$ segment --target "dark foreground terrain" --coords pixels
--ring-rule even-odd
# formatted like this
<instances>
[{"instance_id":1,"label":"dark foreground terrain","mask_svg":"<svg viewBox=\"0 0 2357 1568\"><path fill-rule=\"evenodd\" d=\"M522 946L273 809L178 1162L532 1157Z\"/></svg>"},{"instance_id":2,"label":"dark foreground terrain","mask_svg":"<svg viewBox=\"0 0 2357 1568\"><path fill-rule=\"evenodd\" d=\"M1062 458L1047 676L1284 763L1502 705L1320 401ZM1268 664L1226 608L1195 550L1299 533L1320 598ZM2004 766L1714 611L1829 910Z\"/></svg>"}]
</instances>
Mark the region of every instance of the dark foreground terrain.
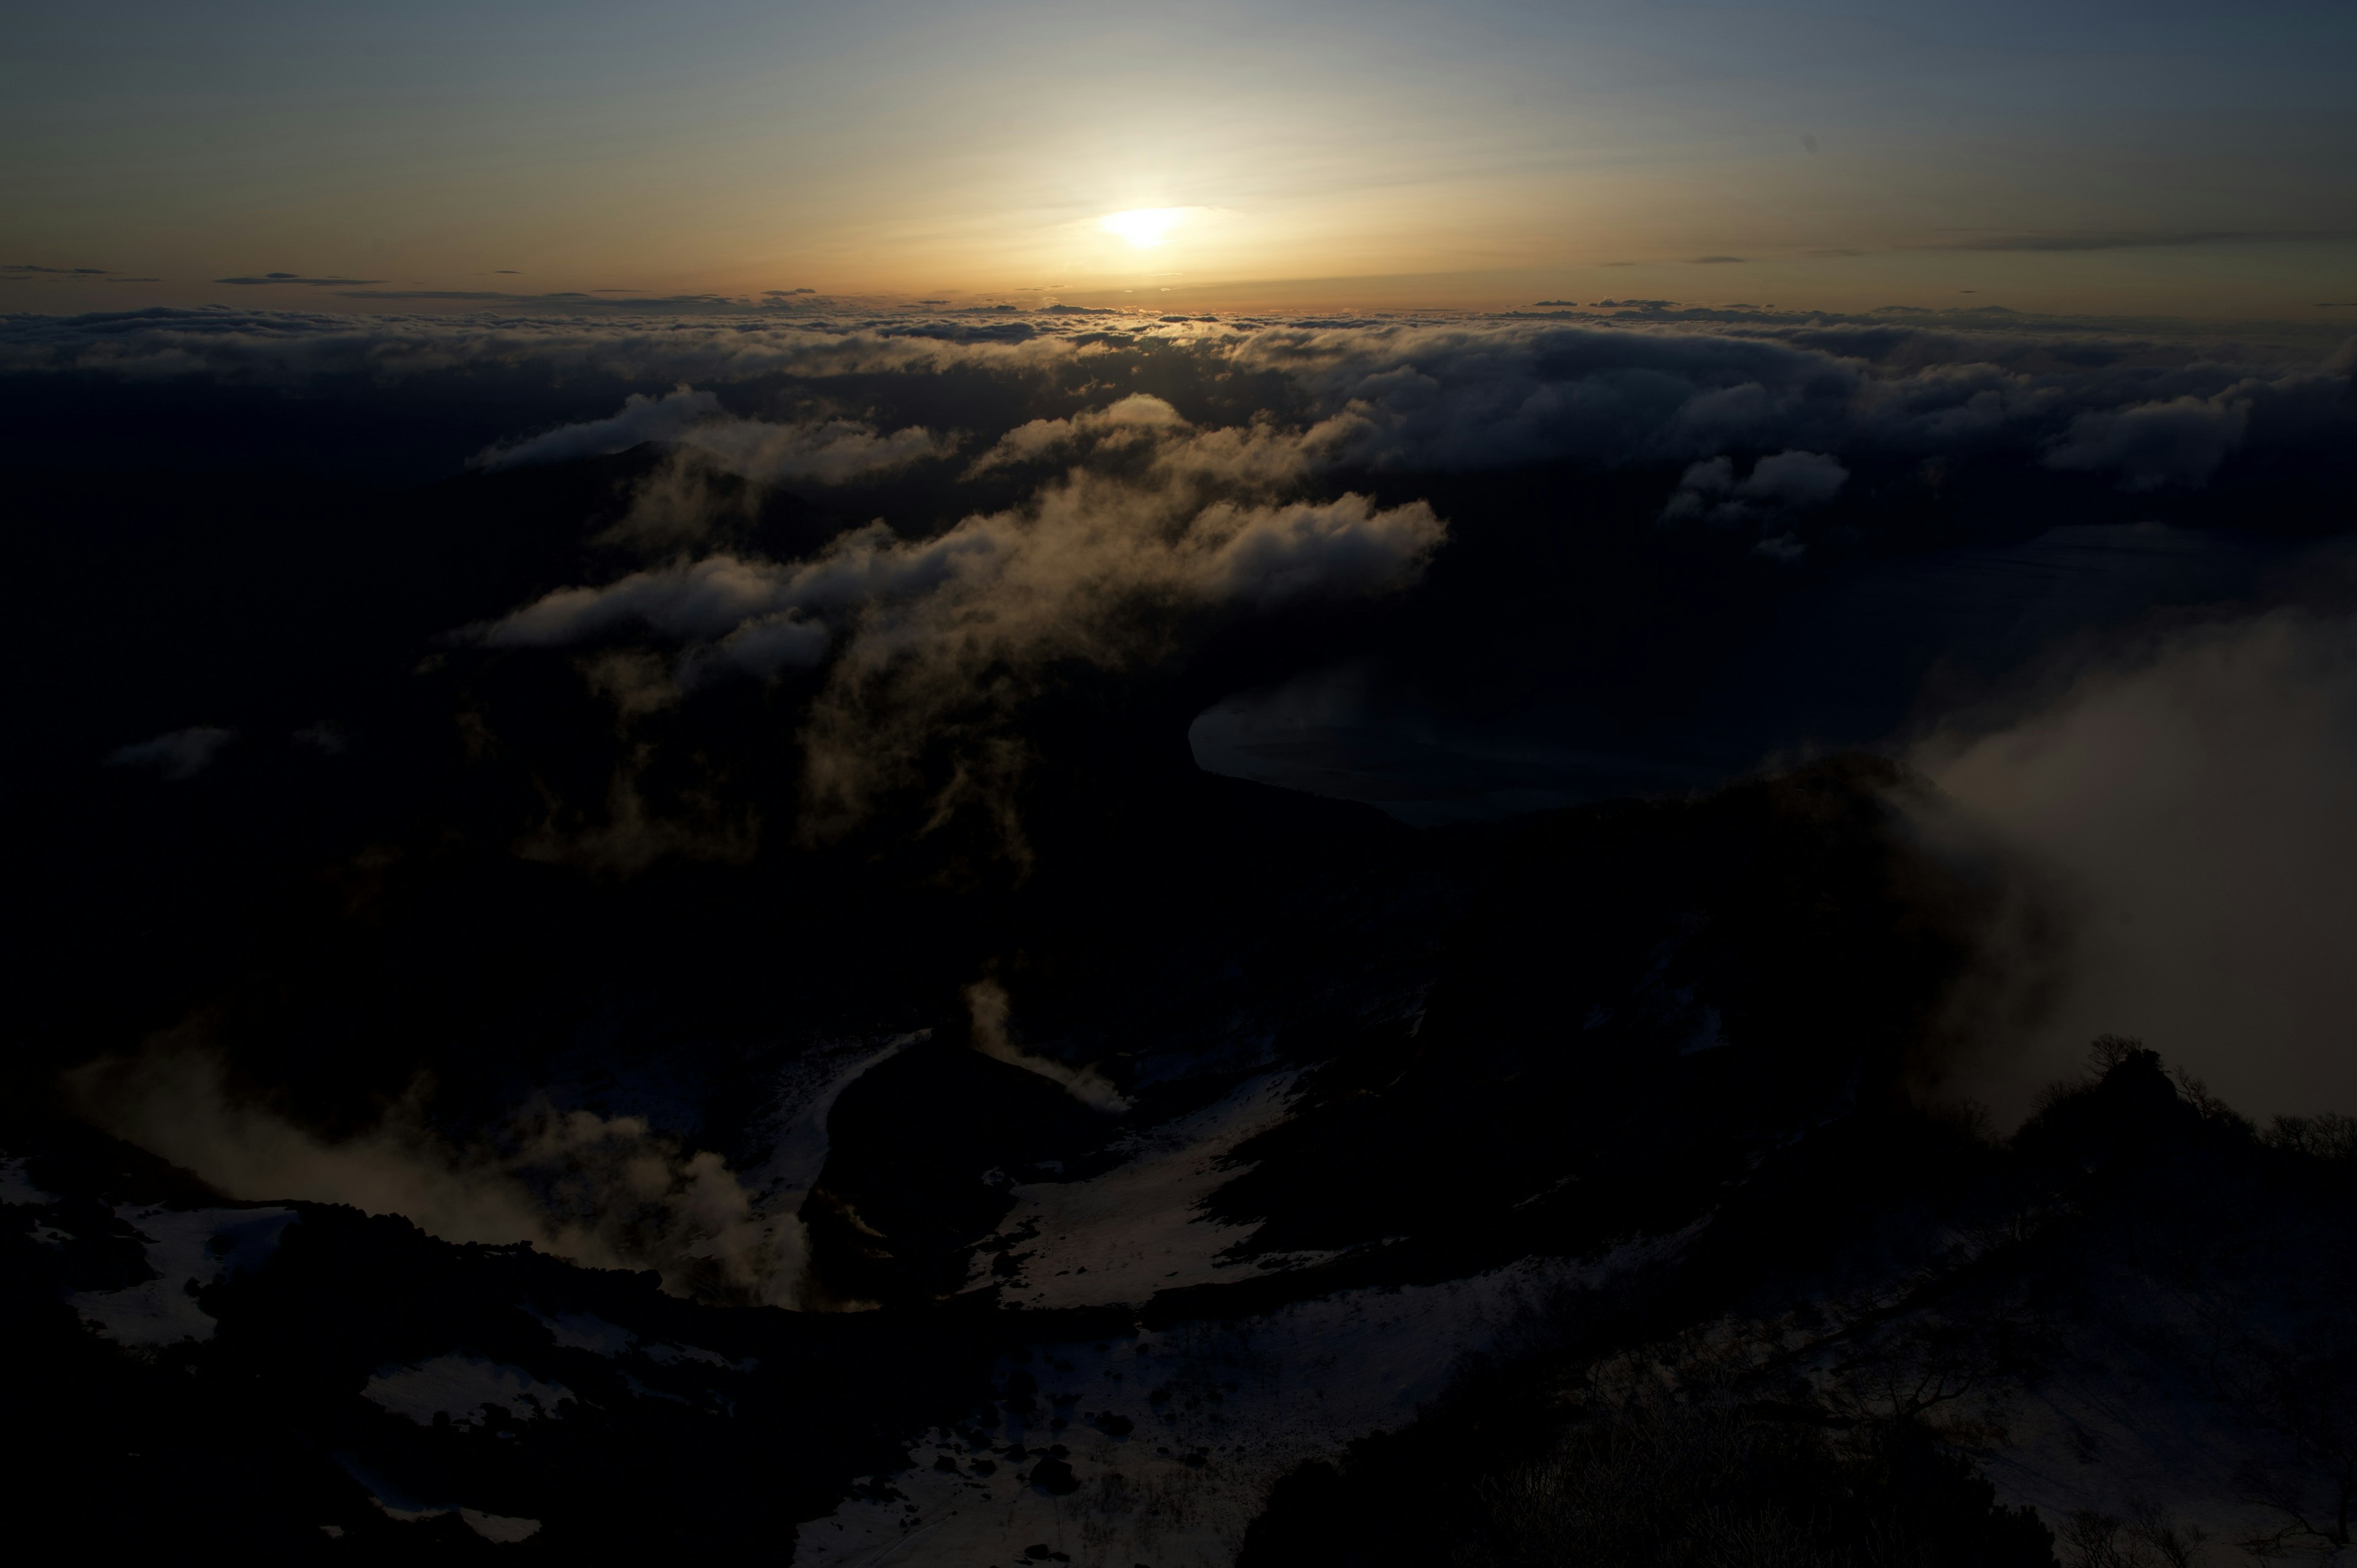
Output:
<instances>
[{"instance_id":1,"label":"dark foreground terrain","mask_svg":"<svg viewBox=\"0 0 2357 1568\"><path fill-rule=\"evenodd\" d=\"M1257 888L1233 862L1206 877L1341 921L1372 907L1427 936L1373 967L1352 943L1298 944L1283 921L1240 918L1201 952L1165 954L1170 1004L1127 1031L1113 1112L974 1047L954 1019L849 1079L824 1120L824 1163L805 1205L812 1290L866 1311L797 1312L667 1294L656 1273L589 1270L524 1246L458 1245L331 1203L233 1203L129 1145L24 1117L9 1130L10 1473L91 1542L203 1538L280 1556L785 1547L844 1532L853 1562L903 1538L928 1561L1011 1562L1045 1544L1076 1561L1204 1562L1241 1526L1244 1563L2017 1563L2062 1562L2162 1562L2201 1530L2275 1553L2331 1553L2349 1527L2357 1304L2357 1141L2341 1120L2251 1126L2130 1041L2098 1041L2093 1069L2001 1144L1910 1096L2007 899L1986 869L1923 848L1917 787L1886 763L1841 759L1684 803L1600 806L1437 839L1244 785L1183 784L1161 809L1220 812L1226 844L1282 827L1296 854ZM1086 1210L1047 1203L1177 1150L1204 1172L1169 1270L1120 1272L1157 1222L1147 1204L1098 1213L1093 1233L1040 1233ZM1352 1319L1504 1271L1520 1283L1483 1314L1436 1312L1379 1335ZM1428 1406L1343 1410L1305 1430L1299 1406L1396 1376L1404 1350L1424 1367ZM1206 1050L1172 1026L1211 989L1265 1021L1266 1039ZM1268 1340L1324 1339L1330 1391ZM1280 1095L1254 1122L1219 1110L1273 1079Z\"/></svg>"}]
</instances>

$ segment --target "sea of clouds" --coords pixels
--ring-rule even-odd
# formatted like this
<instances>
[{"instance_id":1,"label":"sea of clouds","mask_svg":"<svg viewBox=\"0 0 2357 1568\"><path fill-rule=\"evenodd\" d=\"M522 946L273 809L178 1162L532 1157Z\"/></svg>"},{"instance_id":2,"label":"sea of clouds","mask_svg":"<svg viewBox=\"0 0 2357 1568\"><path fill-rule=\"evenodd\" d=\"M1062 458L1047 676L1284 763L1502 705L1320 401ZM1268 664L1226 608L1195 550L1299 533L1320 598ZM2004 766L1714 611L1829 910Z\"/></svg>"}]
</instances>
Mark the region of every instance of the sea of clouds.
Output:
<instances>
[{"instance_id":1,"label":"sea of clouds","mask_svg":"<svg viewBox=\"0 0 2357 1568\"><path fill-rule=\"evenodd\" d=\"M724 681L802 680L801 837L821 842L863 822L894 790L936 789L936 811L979 801L1017 835L1026 711L1068 667L1119 672L1166 661L1221 618L1281 618L1310 603L1399 596L1447 553L1458 521L1416 491L1442 478L1527 469L1659 477L1626 528L1712 542L1775 572L1857 542L1904 549L1909 509L1867 505L1861 476L1903 474L1931 489L1955 466L1994 463L2032 481L2156 500L2293 479L2342 503L2342 515L2221 519L2319 536L2344 529L2357 427L2357 344L2047 323L1775 317L1265 320L1153 319L1072 310L889 317L437 318L165 310L0 320L0 380L244 394L350 406L495 376L593 413L534 418L535 394L512 399L448 465L492 476L649 449L604 539L610 566L447 633L447 647L565 656L628 722ZM2357 663L2346 607L2321 601L2225 613L2070 654L2072 671L2006 714L1940 726L1911 756L1990 835L2044 867L2074 910L2072 978L2033 1041L1980 1090L2007 1113L2091 1032L2143 1032L2255 1111L2357 1103L2346 953L2356 950ZM117 1128L239 1195L328 1197L404 1213L453 1240L529 1239L589 1263L651 1265L754 1299L792 1300L798 1230L758 1209L716 1156L687 1151L634 1120L525 1109L494 1141L451 1144L411 1104L361 1138L332 1144L232 1091L204 1053L161 1047L89 1080ZM795 553L764 553L741 525L764 494L780 489L873 514ZM233 736L197 725L114 753L168 784L204 770ZM629 873L686 841L649 822L601 865ZM924 778L923 757L948 735L958 760L948 784Z\"/></svg>"}]
</instances>

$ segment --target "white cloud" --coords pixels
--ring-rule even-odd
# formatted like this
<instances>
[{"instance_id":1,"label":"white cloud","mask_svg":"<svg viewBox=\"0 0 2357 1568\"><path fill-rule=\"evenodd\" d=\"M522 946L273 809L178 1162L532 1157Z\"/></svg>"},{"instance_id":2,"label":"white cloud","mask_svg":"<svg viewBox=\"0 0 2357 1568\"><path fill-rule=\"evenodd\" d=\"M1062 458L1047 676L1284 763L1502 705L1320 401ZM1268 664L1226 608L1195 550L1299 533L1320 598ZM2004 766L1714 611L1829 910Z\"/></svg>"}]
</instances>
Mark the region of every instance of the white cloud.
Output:
<instances>
[{"instance_id":1,"label":"white cloud","mask_svg":"<svg viewBox=\"0 0 2357 1568\"><path fill-rule=\"evenodd\" d=\"M1075 470L1015 510L968 518L937 540L901 546L923 590L869 600L842 646L803 733L813 824L857 820L877 792L912 777L916 756L929 738L961 726L975 743L963 787L1000 800L1022 768L1020 748L1008 744L1005 725L1033 693L1037 671L1063 659L1114 669L1167 656L1175 632L1168 612L1243 605L1265 608L1302 596L1377 593L1407 581L1446 535L1445 525L1422 500L1386 510L1354 493L1326 502L1215 502L1194 509L1183 486L1141 486Z\"/></svg>"},{"instance_id":2,"label":"white cloud","mask_svg":"<svg viewBox=\"0 0 2357 1568\"><path fill-rule=\"evenodd\" d=\"M880 434L871 426L855 421L829 420L793 424L776 424L755 420L724 420L694 426L680 438L713 460L724 471L768 484L802 479L829 484L845 483L930 457L945 456L955 451L956 440L915 425Z\"/></svg>"},{"instance_id":3,"label":"white cloud","mask_svg":"<svg viewBox=\"0 0 2357 1568\"><path fill-rule=\"evenodd\" d=\"M556 590L490 625L480 635L491 646L548 647L575 643L622 625L639 623L679 639L714 639L757 615L785 607L779 596L789 589L778 568L769 564L718 553L686 564L632 574L602 588L573 587Z\"/></svg>"},{"instance_id":4,"label":"white cloud","mask_svg":"<svg viewBox=\"0 0 2357 1568\"><path fill-rule=\"evenodd\" d=\"M914 425L882 434L865 423L834 418L784 424L726 415L716 395L683 385L660 399L630 393L618 414L600 420L566 425L511 444L485 448L469 464L491 471L621 452L647 442L671 443L694 452L717 471L770 485L800 479L836 485L954 451L956 441Z\"/></svg>"},{"instance_id":5,"label":"white cloud","mask_svg":"<svg viewBox=\"0 0 2357 1568\"><path fill-rule=\"evenodd\" d=\"M1149 394L1130 394L1103 408L1085 411L1068 418L1033 420L1008 432L992 448L975 459L967 471L968 478L1027 462L1065 458L1107 445L1149 445L1165 436L1193 435L1194 429L1168 401Z\"/></svg>"},{"instance_id":6,"label":"white cloud","mask_svg":"<svg viewBox=\"0 0 2357 1568\"><path fill-rule=\"evenodd\" d=\"M806 559L779 564L725 553L631 574L606 586L561 588L473 633L490 646L558 646L639 626L684 645L677 670L688 684L729 667L763 675L834 659L804 736L809 777L825 814L856 819L872 792L899 776L921 743L996 671L990 701L1002 723L1028 693L1028 671L1060 658L1113 667L1163 654L1166 618L1139 611L1243 606L1266 610L1299 597L1381 592L1405 583L1445 537L1445 525L1421 500L1385 510L1356 492L1318 501L1252 499L1251 479L1299 471L1254 449L1277 441L1265 432L1200 432L1150 407L1133 407L1119 425L1155 431L1155 467L1142 475L1114 478L1076 467L1013 510L969 516L934 538L902 540L881 521L845 532Z\"/></svg>"},{"instance_id":7,"label":"white cloud","mask_svg":"<svg viewBox=\"0 0 2357 1568\"><path fill-rule=\"evenodd\" d=\"M678 441L695 423L721 417L720 403L712 392L694 391L683 385L660 398L630 393L619 413L602 420L566 425L511 444L486 448L472 459L469 466L493 471L622 452L648 441Z\"/></svg>"},{"instance_id":8,"label":"white cloud","mask_svg":"<svg viewBox=\"0 0 2357 1568\"><path fill-rule=\"evenodd\" d=\"M2250 423L2251 401L2240 387L2208 397L2187 396L2081 413L2073 419L2066 435L2050 447L2044 460L2048 467L2061 469L2118 472L2124 489L2140 491L2172 486L2196 487L2206 482L2226 458L2241 447Z\"/></svg>"}]
</instances>

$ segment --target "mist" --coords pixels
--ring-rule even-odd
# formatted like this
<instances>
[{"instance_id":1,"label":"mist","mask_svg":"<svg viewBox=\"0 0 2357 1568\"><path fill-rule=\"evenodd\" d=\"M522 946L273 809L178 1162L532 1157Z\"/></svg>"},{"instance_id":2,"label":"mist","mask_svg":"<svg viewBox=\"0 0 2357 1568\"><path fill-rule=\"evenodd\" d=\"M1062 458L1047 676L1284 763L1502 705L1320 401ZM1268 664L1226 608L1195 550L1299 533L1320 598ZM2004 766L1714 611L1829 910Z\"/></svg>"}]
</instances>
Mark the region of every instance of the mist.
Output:
<instances>
[{"instance_id":1,"label":"mist","mask_svg":"<svg viewBox=\"0 0 2357 1568\"><path fill-rule=\"evenodd\" d=\"M2009 1125L2029 1113L2042 1085L2076 1071L2093 1036L2136 1036L2250 1117L2357 1111L2357 618L2295 607L2179 628L2083 661L2050 700L1996 728L1948 727L1918 746L1914 759L1983 830L2050 876L2072 933L2057 1002L2014 1050L1990 1055L1969 1089Z\"/></svg>"},{"instance_id":2,"label":"mist","mask_svg":"<svg viewBox=\"0 0 2357 1568\"><path fill-rule=\"evenodd\" d=\"M187 1037L165 1036L133 1058L99 1060L70 1075L84 1107L99 1125L192 1172L228 1197L345 1204L374 1215L398 1215L444 1241L491 1244L524 1243L591 1268L655 1269L671 1293L793 1306L799 1302L805 1262L801 1229L791 1215L766 1216L717 1154L688 1150L637 1116L608 1117L537 1103L518 1108L492 1135L461 1146L431 1125L427 1088L417 1084L361 1133L332 1138L303 1126L260 1099L236 1092L219 1056Z\"/></svg>"}]
</instances>

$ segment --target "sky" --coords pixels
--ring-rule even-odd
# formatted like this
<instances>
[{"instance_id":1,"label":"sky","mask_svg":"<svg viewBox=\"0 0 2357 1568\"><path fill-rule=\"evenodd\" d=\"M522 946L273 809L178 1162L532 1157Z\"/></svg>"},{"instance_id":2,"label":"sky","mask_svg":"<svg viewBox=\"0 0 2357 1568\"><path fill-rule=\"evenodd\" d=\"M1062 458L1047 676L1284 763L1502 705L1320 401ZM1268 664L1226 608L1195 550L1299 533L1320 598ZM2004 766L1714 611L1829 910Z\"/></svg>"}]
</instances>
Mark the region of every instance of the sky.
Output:
<instances>
[{"instance_id":1,"label":"sky","mask_svg":"<svg viewBox=\"0 0 2357 1568\"><path fill-rule=\"evenodd\" d=\"M570 294L613 301L686 295L915 302L1480 309L1628 297L1831 310L1894 305L2305 319L2357 306L2357 9L2332 4L2042 3L1557 4L962 5L897 0L855 7L699 0L665 7L528 0L38 6L9 0L0 110L0 310L54 312L206 303L369 311L470 310Z\"/></svg>"}]
</instances>

